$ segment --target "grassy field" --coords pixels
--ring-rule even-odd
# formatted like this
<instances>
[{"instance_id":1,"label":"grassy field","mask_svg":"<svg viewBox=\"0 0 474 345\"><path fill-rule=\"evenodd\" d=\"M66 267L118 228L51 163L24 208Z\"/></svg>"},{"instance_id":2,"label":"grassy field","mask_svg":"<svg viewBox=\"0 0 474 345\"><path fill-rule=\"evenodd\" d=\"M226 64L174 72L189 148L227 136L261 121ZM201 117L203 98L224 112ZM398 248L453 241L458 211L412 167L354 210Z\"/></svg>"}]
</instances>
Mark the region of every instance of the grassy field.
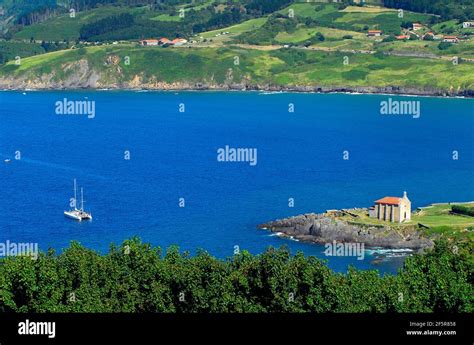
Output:
<instances>
[{"instance_id":1,"label":"grassy field","mask_svg":"<svg viewBox=\"0 0 474 345\"><path fill-rule=\"evenodd\" d=\"M455 228L464 229L472 226L474 231L474 217L465 216L459 215L454 215L450 213L451 209L451 205L447 204L443 204L441 205L435 205L432 207L423 209L415 213L412 217L412 222L421 223L429 227L450 226Z\"/></svg>"},{"instance_id":2,"label":"grassy field","mask_svg":"<svg viewBox=\"0 0 474 345\"><path fill-rule=\"evenodd\" d=\"M318 19L338 12L337 8L333 5L328 5L324 4L324 5L317 3L295 3L282 10L278 11L280 14L288 16L291 10L295 11L294 12L295 16L308 17L314 19Z\"/></svg>"},{"instance_id":3,"label":"grassy field","mask_svg":"<svg viewBox=\"0 0 474 345\"><path fill-rule=\"evenodd\" d=\"M182 20L183 18L180 17L178 12L174 15L166 14L161 14L155 17L151 18L152 20L161 21L177 22Z\"/></svg>"},{"instance_id":4,"label":"grassy field","mask_svg":"<svg viewBox=\"0 0 474 345\"><path fill-rule=\"evenodd\" d=\"M267 17L258 18L249 20L236 25L216 30L204 32L199 34L198 36L204 39L211 39L215 42L224 42L228 41L236 36L249 31L255 30L259 28L267 21ZM220 35L224 32L228 32L228 35Z\"/></svg>"},{"instance_id":5,"label":"grassy field","mask_svg":"<svg viewBox=\"0 0 474 345\"><path fill-rule=\"evenodd\" d=\"M373 40L369 40L365 39L353 39L331 40L327 40L323 42L317 42L310 47L317 49L322 49L326 48L332 50L357 51L364 50L368 51L373 50L374 44Z\"/></svg>"},{"instance_id":6,"label":"grassy field","mask_svg":"<svg viewBox=\"0 0 474 345\"><path fill-rule=\"evenodd\" d=\"M303 42L315 36L318 31L323 34L326 39L338 40L342 40L344 36L350 35L354 38L357 38L365 40L365 34L358 32L345 30L335 29L324 27L317 27L311 28L299 27L294 33L280 32L275 38L278 42L283 43L294 43Z\"/></svg>"},{"instance_id":7,"label":"grassy field","mask_svg":"<svg viewBox=\"0 0 474 345\"><path fill-rule=\"evenodd\" d=\"M431 54L439 56L447 56L451 57L455 56L469 58L474 58L474 40L466 41L461 41L457 44L453 44L447 49L441 51L438 47L441 41L406 40L408 41L398 41L378 43L374 47L377 51L388 52L407 52L414 53L412 52Z\"/></svg>"},{"instance_id":8,"label":"grassy field","mask_svg":"<svg viewBox=\"0 0 474 345\"><path fill-rule=\"evenodd\" d=\"M342 10L342 12L353 12L372 13L391 12L395 11L397 10L382 7L368 6L361 7L359 6L349 6Z\"/></svg>"},{"instance_id":9,"label":"grassy field","mask_svg":"<svg viewBox=\"0 0 474 345\"><path fill-rule=\"evenodd\" d=\"M185 13L191 10L198 11L203 9L213 4L219 3L221 1L211 0L202 0L201 3L194 4L187 4L176 6L176 12L172 14L174 15L166 14L162 14L155 17L151 18L152 20L165 21L179 21L183 19L178 15L183 11Z\"/></svg>"}]
</instances>

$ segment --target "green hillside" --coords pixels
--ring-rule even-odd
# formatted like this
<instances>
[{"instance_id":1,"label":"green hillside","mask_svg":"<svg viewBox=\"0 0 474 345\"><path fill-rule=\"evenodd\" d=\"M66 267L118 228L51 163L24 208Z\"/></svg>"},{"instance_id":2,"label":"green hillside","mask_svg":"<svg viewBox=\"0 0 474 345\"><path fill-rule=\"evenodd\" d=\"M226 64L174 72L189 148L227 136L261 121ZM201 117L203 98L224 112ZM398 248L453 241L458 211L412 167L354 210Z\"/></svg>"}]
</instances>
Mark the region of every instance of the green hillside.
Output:
<instances>
[{"instance_id":1,"label":"green hillside","mask_svg":"<svg viewBox=\"0 0 474 345\"><path fill-rule=\"evenodd\" d=\"M387 56L380 54L371 55L332 53L299 49L280 49L267 51L227 47L191 49L181 48L147 48L131 45L102 46L62 51L25 58L20 66L10 62L0 69L0 76L12 76L16 78L33 80L38 77L47 76L57 81L66 79L76 72L80 61L86 62L90 71L94 71L100 75L100 85L128 83L137 78L144 84L159 81L170 83L176 82L189 83L204 83L218 85L234 83L244 83L250 85L304 86L309 85L334 86L372 86L376 87L393 86L421 88L458 89L472 89L474 82L473 64L460 64L454 67L449 61ZM343 65L344 56L348 56L350 64ZM130 58L130 65L124 64L126 55ZM234 65L234 60L237 55L240 61L239 65ZM229 69L233 70L230 78Z\"/></svg>"},{"instance_id":2,"label":"green hillside","mask_svg":"<svg viewBox=\"0 0 474 345\"><path fill-rule=\"evenodd\" d=\"M403 23L419 22L427 24L436 18L431 15L406 12L403 18L399 18L397 11L391 9L372 7L361 7L314 3L298 3L281 10L262 26L256 30L241 35L237 40L253 44L288 43L299 43L311 39L316 32L322 32L321 28L332 29L334 33L331 38L341 38L346 35L358 36L357 32L365 35L368 30L377 29L388 35L399 35Z\"/></svg>"},{"instance_id":3,"label":"green hillside","mask_svg":"<svg viewBox=\"0 0 474 345\"><path fill-rule=\"evenodd\" d=\"M17 22L8 33L12 36L0 42L0 83L13 79L22 85L45 87L39 80L47 80L59 87L140 87L160 88L161 83L178 83L187 87L199 83L214 87L237 84L243 87L286 87L371 88L395 87L470 94L474 88L474 29L463 28L461 21L451 18L460 7L449 5L441 16L423 12L422 2L415 0L420 6L404 10L402 17L396 9L379 5L394 6L387 0L371 2L371 6L356 6L349 0L337 3L321 1L275 0L271 2L263 0L173 0L157 3L150 0L133 0L134 7L124 0L92 0L88 3L78 0L83 6L72 19L65 9L69 0L51 0L53 8L62 8L62 12L44 12L41 8L27 7L22 15L10 0L9 8L18 12ZM187 38L186 46L177 48L141 47L138 43L142 38ZM442 42L446 35L456 35L456 43ZM367 32L374 29L381 30L381 36L370 37ZM423 26L415 33L412 28L414 22ZM13 60L17 55L23 59L18 67ZM411 39L396 39L397 35L405 35ZM130 64L124 64L125 56L131 60ZM427 32L435 33L425 40ZM43 12L44 20L36 19ZM236 55L241 63L234 64ZM36 0L44 5L44 0Z\"/></svg>"}]
</instances>

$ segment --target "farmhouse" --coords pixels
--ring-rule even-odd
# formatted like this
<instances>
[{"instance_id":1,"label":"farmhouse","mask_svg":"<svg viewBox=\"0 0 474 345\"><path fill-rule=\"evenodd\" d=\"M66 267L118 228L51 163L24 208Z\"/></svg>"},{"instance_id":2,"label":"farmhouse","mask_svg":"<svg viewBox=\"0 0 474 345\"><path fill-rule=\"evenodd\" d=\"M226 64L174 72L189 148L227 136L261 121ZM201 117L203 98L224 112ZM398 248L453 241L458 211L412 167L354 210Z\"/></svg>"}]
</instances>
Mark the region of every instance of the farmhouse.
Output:
<instances>
[{"instance_id":1,"label":"farmhouse","mask_svg":"<svg viewBox=\"0 0 474 345\"><path fill-rule=\"evenodd\" d=\"M185 44L188 42L187 40L182 38L178 38L171 40L167 38L164 37L159 39L150 39L142 40L141 39L140 44L144 46L165 46L171 45L180 46Z\"/></svg>"},{"instance_id":2,"label":"farmhouse","mask_svg":"<svg viewBox=\"0 0 474 345\"><path fill-rule=\"evenodd\" d=\"M370 37L377 37L382 35L382 31L380 30L368 30L367 36Z\"/></svg>"},{"instance_id":3,"label":"farmhouse","mask_svg":"<svg viewBox=\"0 0 474 345\"><path fill-rule=\"evenodd\" d=\"M445 36L443 40L443 42L452 43L458 43L459 41L459 39L455 36Z\"/></svg>"},{"instance_id":4,"label":"farmhouse","mask_svg":"<svg viewBox=\"0 0 474 345\"><path fill-rule=\"evenodd\" d=\"M140 43L141 45L146 46L157 46L158 44L158 40L154 39L147 39L145 40L141 40Z\"/></svg>"},{"instance_id":5,"label":"farmhouse","mask_svg":"<svg viewBox=\"0 0 474 345\"><path fill-rule=\"evenodd\" d=\"M175 38L177 39L172 40L170 44L177 46L180 46L186 44L188 41L185 39L179 38Z\"/></svg>"},{"instance_id":6,"label":"farmhouse","mask_svg":"<svg viewBox=\"0 0 474 345\"><path fill-rule=\"evenodd\" d=\"M383 198L376 201L374 206L369 209L369 216L381 220L401 223L407 221L411 219L411 203L407 196L405 191L403 197L392 197L388 196Z\"/></svg>"},{"instance_id":7,"label":"farmhouse","mask_svg":"<svg viewBox=\"0 0 474 345\"><path fill-rule=\"evenodd\" d=\"M413 23L412 25L412 29L414 30L418 30L422 28L422 25L419 23Z\"/></svg>"},{"instance_id":8,"label":"farmhouse","mask_svg":"<svg viewBox=\"0 0 474 345\"><path fill-rule=\"evenodd\" d=\"M162 38L158 41L159 45L170 44L171 42L170 40L164 37Z\"/></svg>"},{"instance_id":9,"label":"farmhouse","mask_svg":"<svg viewBox=\"0 0 474 345\"><path fill-rule=\"evenodd\" d=\"M407 35L401 35L394 37L398 40L408 40L410 37Z\"/></svg>"},{"instance_id":10,"label":"farmhouse","mask_svg":"<svg viewBox=\"0 0 474 345\"><path fill-rule=\"evenodd\" d=\"M474 21L470 21L466 22L463 22L462 26L464 27L462 28L469 28L474 27Z\"/></svg>"}]
</instances>

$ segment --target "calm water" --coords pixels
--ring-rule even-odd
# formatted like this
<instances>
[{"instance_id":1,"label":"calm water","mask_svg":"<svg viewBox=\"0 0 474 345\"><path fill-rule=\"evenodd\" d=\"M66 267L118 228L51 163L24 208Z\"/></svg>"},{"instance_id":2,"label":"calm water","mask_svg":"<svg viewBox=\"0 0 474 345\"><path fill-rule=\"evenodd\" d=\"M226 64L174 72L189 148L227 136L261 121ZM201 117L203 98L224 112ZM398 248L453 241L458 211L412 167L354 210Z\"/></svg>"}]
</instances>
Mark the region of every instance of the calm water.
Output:
<instances>
[{"instance_id":1,"label":"calm water","mask_svg":"<svg viewBox=\"0 0 474 345\"><path fill-rule=\"evenodd\" d=\"M72 239L103 252L107 251L110 244L138 235L145 241L164 247L176 244L183 250L202 248L219 257L231 256L236 245L255 254L270 246L288 245L292 250L323 257L323 247L279 238L256 228L257 224L281 217L329 209L371 205L374 199L387 195L401 195L406 189L414 207L434 202L474 200L474 100L391 97L395 100L416 100L421 102L421 117L380 115L380 103L390 96L238 93L72 92L0 92L0 188L0 241L38 242L42 250L53 247L59 250L66 247ZM80 223L64 218L63 211L68 208L74 177L85 190L86 207L94 216L94 221ZM54 103L62 99L95 101L96 115L93 119L78 115L56 115ZM225 146L258 149L258 164L218 162L216 151ZM342 272L351 263L360 268L378 268L383 272L395 272L401 260L391 260L374 266L369 255L362 262L352 258L330 258L329 267ZM21 151L21 161L13 160L15 151ZM178 207L178 198L185 198L185 208ZM294 103L295 113L288 113L288 103ZM294 208L288 208L288 198L295 198ZM177 111L180 103L186 105L184 114ZM124 160L125 150L130 150L131 160ZM348 151L350 160L343 160L343 151ZM452 160L454 150L458 151L459 160ZM12 158L10 165L3 162L4 158Z\"/></svg>"}]
</instances>

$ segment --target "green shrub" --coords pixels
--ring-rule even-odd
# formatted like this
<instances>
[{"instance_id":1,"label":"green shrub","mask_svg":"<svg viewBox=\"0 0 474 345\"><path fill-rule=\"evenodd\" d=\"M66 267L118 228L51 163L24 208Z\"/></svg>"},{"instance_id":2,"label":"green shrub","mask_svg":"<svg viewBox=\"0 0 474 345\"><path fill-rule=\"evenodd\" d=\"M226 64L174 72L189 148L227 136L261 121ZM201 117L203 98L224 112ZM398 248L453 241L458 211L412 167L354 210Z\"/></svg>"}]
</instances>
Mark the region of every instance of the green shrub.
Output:
<instances>
[{"instance_id":1,"label":"green shrub","mask_svg":"<svg viewBox=\"0 0 474 345\"><path fill-rule=\"evenodd\" d=\"M451 47L452 45L451 43L447 42L440 42L438 46L438 49L441 50L445 50Z\"/></svg>"},{"instance_id":2,"label":"green shrub","mask_svg":"<svg viewBox=\"0 0 474 345\"><path fill-rule=\"evenodd\" d=\"M344 79L351 80L357 80L364 79L368 74L368 72L366 71L355 69L345 72L342 72L341 74Z\"/></svg>"},{"instance_id":3,"label":"green shrub","mask_svg":"<svg viewBox=\"0 0 474 345\"><path fill-rule=\"evenodd\" d=\"M386 37L381 41L384 42L390 42L395 41L395 37L392 35L390 35Z\"/></svg>"},{"instance_id":4,"label":"green shrub","mask_svg":"<svg viewBox=\"0 0 474 345\"><path fill-rule=\"evenodd\" d=\"M435 248L423 255L417 254L407 259L404 266L397 275L380 276L376 270L367 271L350 268L346 274L336 273L330 270L323 261L299 253L293 256L286 248L270 248L256 257L245 251L225 260L216 259L201 249L194 257L185 252L181 254L176 246L169 248L166 253L136 238L126 241L119 247L112 245L107 255L101 255L74 242L58 256L52 251L40 254L37 260L26 257L11 257L0 259L0 312L171 312L175 313L292 312L474 312L474 288L472 284L473 263L468 244L458 243L455 251L452 244L442 241L437 242ZM403 301L398 300L401 292L405 297ZM294 300L287 298L292 293Z\"/></svg>"},{"instance_id":5,"label":"green shrub","mask_svg":"<svg viewBox=\"0 0 474 345\"><path fill-rule=\"evenodd\" d=\"M453 213L461 214L474 217L474 207L469 207L461 205L453 205L452 208L451 207Z\"/></svg>"}]
</instances>

